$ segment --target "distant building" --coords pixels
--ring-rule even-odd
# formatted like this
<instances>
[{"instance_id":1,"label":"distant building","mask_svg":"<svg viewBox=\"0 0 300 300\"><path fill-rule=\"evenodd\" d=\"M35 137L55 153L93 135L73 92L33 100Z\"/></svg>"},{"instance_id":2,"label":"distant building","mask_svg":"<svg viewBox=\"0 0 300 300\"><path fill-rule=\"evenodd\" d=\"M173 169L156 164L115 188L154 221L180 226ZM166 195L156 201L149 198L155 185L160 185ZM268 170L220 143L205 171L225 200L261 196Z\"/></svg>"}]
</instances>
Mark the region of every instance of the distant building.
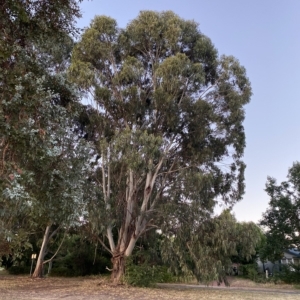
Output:
<instances>
[{"instance_id":1,"label":"distant building","mask_svg":"<svg viewBox=\"0 0 300 300\"><path fill-rule=\"evenodd\" d=\"M300 251L297 249L289 249L285 251L284 250L283 256L281 260L274 263L270 261L268 261L262 262L259 258L257 261L258 267L258 271L261 273L265 272L266 269L270 270L268 271L272 273L276 271L280 271L281 267L281 266L293 264L297 264L297 266L300 262Z\"/></svg>"}]
</instances>

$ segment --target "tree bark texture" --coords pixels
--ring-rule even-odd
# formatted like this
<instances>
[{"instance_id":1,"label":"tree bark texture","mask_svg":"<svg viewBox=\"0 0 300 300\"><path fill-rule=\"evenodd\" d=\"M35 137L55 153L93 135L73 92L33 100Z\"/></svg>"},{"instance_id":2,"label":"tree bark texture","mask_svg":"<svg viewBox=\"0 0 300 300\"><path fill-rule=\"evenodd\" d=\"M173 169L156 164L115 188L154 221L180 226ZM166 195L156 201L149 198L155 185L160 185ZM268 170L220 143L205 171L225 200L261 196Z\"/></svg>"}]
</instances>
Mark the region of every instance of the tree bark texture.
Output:
<instances>
[{"instance_id":1,"label":"tree bark texture","mask_svg":"<svg viewBox=\"0 0 300 300\"><path fill-rule=\"evenodd\" d=\"M46 228L44 235L42 244L38 257L36 265L32 278L42 278L43 276L43 272L44 258L46 254L46 251L49 240L49 237L51 225L48 225Z\"/></svg>"},{"instance_id":2,"label":"tree bark texture","mask_svg":"<svg viewBox=\"0 0 300 300\"><path fill-rule=\"evenodd\" d=\"M121 283L122 277L124 275L125 269L125 259L124 254L117 254L112 257L113 268L111 277L112 283L116 285Z\"/></svg>"},{"instance_id":3,"label":"tree bark texture","mask_svg":"<svg viewBox=\"0 0 300 300\"><path fill-rule=\"evenodd\" d=\"M158 173L161 168L163 162L163 158L161 158L158 164L153 171L149 171L146 175L145 181L136 179L133 171L129 170L127 178L127 187L125 195L126 210L122 225L119 232L118 240L115 245L112 231L112 227L110 224L107 229L107 236L110 246L111 253L113 254L112 261L113 264L112 279L113 284L119 284L125 271L125 259L131 255L138 239L143 233L149 225L149 216L154 206L158 196L160 193L153 195L153 189ZM109 213L110 207L109 202L110 188L110 184L109 180L110 176L110 171L107 167L107 176L105 173L104 167L102 167L103 175L103 193L105 196L106 208ZM136 215L137 207L137 201L135 198L136 192L139 188L139 184L142 184L144 192L140 208L140 212ZM152 167L153 162L150 159L149 166ZM152 201L150 205L150 198L152 198Z\"/></svg>"}]
</instances>

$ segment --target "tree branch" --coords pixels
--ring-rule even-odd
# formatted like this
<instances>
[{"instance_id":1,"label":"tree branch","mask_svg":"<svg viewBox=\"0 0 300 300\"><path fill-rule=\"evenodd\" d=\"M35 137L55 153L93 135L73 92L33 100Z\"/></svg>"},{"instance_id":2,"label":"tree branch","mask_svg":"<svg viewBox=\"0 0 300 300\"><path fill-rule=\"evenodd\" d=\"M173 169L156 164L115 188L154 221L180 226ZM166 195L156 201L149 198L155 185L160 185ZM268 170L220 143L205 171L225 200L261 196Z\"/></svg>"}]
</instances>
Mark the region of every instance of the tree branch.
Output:
<instances>
[{"instance_id":1,"label":"tree branch","mask_svg":"<svg viewBox=\"0 0 300 300\"><path fill-rule=\"evenodd\" d=\"M113 253L105 244L102 240L103 239L100 239L97 235L97 240L99 241L103 248L111 254L113 254Z\"/></svg>"},{"instance_id":2,"label":"tree branch","mask_svg":"<svg viewBox=\"0 0 300 300\"><path fill-rule=\"evenodd\" d=\"M61 227L61 225L60 225L49 235L48 240L48 241L58 232Z\"/></svg>"},{"instance_id":3,"label":"tree branch","mask_svg":"<svg viewBox=\"0 0 300 300\"><path fill-rule=\"evenodd\" d=\"M58 253L64 241L66 234L66 232L65 232L61 243L60 244L57 250L51 258L43 262L43 264L45 264L53 260L54 258ZM47 239L49 240L51 236Z\"/></svg>"}]
</instances>

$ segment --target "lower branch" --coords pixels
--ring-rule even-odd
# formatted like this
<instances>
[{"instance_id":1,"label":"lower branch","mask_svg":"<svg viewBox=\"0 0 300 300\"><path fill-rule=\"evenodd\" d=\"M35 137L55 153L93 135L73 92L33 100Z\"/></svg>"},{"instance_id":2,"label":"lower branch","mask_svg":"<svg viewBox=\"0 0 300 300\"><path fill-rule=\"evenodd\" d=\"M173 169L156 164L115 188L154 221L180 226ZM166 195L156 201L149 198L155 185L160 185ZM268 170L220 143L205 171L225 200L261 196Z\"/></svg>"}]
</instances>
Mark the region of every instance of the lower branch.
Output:
<instances>
[{"instance_id":1,"label":"lower branch","mask_svg":"<svg viewBox=\"0 0 300 300\"><path fill-rule=\"evenodd\" d=\"M43 264L45 264L52 261L58 253L65 239L66 233L65 231L61 244L60 242L60 244L57 250L51 258L43 262Z\"/></svg>"}]
</instances>

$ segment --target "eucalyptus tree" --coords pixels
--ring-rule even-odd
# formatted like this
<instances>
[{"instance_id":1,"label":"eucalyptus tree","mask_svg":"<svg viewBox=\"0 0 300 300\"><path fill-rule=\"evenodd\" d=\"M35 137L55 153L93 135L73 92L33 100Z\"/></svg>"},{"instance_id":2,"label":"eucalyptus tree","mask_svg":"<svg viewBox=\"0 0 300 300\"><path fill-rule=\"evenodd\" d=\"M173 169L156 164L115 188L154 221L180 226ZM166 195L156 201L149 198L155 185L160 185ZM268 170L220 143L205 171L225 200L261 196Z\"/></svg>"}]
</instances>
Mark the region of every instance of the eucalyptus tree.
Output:
<instances>
[{"instance_id":1,"label":"eucalyptus tree","mask_svg":"<svg viewBox=\"0 0 300 300\"><path fill-rule=\"evenodd\" d=\"M49 244L54 236L60 231L67 232L71 226L80 225L80 219L86 214L85 193L88 174L89 173L92 150L83 140L76 139L72 133L71 128L67 135L65 133L67 126L63 126L62 136L56 132L51 142L55 145L48 148L48 155L37 158L38 162L36 165L34 185L29 188L33 193L34 197L30 203L31 212L29 215L33 221L37 223L39 228L44 228L45 231L42 243L33 277L41 277L43 274L43 265L47 262L51 262L58 252L60 247L55 252L49 260L43 261L49 249Z\"/></svg>"},{"instance_id":2,"label":"eucalyptus tree","mask_svg":"<svg viewBox=\"0 0 300 300\"><path fill-rule=\"evenodd\" d=\"M296 248L300 249L300 235L299 237L300 228L300 163L296 161L288 171L288 179L278 184L274 178L268 177L265 190L270 198L269 206L264 214L260 223L266 230L266 242L265 246L262 250L262 258L271 260L272 262L282 258L283 251L289 248Z\"/></svg>"},{"instance_id":3,"label":"eucalyptus tree","mask_svg":"<svg viewBox=\"0 0 300 300\"><path fill-rule=\"evenodd\" d=\"M33 277L43 277L43 265L53 259L59 249L55 253L49 260L44 261L52 238L61 230L66 232L70 226L75 225L85 213L84 196L93 150L85 140L78 133L78 129L74 121L77 112L70 112L69 109L58 103L60 94L54 94L53 90L47 92L48 101L42 102L37 110L41 113L39 118L43 123L43 129L37 130L32 126L30 139L35 148L29 153L25 153L26 163L23 170L18 168L10 173L10 181L3 190L2 194L5 204L2 211L6 220L9 216L13 223L13 227L8 223L6 235L13 235L20 230L27 230L29 234L33 232L45 231ZM55 77L64 88L64 101L74 101L78 97L72 85L68 84L63 75L56 74ZM10 210L15 204L18 211ZM21 220L16 219L21 215ZM33 125L33 119L29 125Z\"/></svg>"},{"instance_id":4,"label":"eucalyptus tree","mask_svg":"<svg viewBox=\"0 0 300 300\"><path fill-rule=\"evenodd\" d=\"M14 233L21 229L29 230L33 222L38 227L37 221L38 217L32 211L45 214L45 204L52 205L59 211L60 209L55 202L49 200L53 194L54 184L57 194L59 182L51 184L53 177L59 177L62 172L67 172L68 167L63 168L63 160L66 160L66 167L70 164L69 160L75 160L76 156L72 155L68 156L65 153L67 145L71 150L70 119L74 118L74 114L78 106L78 95L73 86L69 84L65 77L65 71L73 44L72 35L76 34L75 19L80 16L78 4L81 1L69 0L63 1L9 0L0 2L0 146L0 185L1 191L0 202L1 224L0 231L3 238L17 237ZM72 178L72 173L69 169L70 174L63 178L65 183ZM67 198L62 193L61 200ZM49 191L45 191L48 183ZM53 174L58 170L59 174ZM46 225L41 222L41 226Z\"/></svg>"},{"instance_id":5,"label":"eucalyptus tree","mask_svg":"<svg viewBox=\"0 0 300 300\"><path fill-rule=\"evenodd\" d=\"M250 101L251 89L244 69L233 56L219 56L210 39L200 32L198 24L193 21L186 21L169 11L164 12L142 11L137 18L132 20L125 29L118 28L116 21L106 16L97 16L83 34L73 50L71 66L69 70L70 78L85 91L94 104L87 116L86 131L94 142L99 152L98 169L95 173L95 181L102 190L102 194L95 203L89 220L96 232L104 234L107 240L99 239L112 255L113 267L112 277L114 282L118 282L124 271L124 259L130 255L139 237L148 230L162 224L163 220L176 220L181 205L195 206L202 213L211 213L217 201L223 201L231 206L240 199L244 191L244 164L241 159L245 145L244 129L242 123L244 119L244 105ZM101 208L96 214L96 207Z\"/></svg>"},{"instance_id":6,"label":"eucalyptus tree","mask_svg":"<svg viewBox=\"0 0 300 300\"><path fill-rule=\"evenodd\" d=\"M42 143L44 137L47 133L45 129L47 117L54 118L47 112L50 102L66 106L73 98L68 96L69 90L57 74L63 68L73 43L69 35L76 32L74 21L79 15L78 1L73 0L61 1L36 1L10 0L8 1L0 1L0 125L0 185L2 190L9 184L14 172L25 175L28 166L38 152L38 148Z\"/></svg>"},{"instance_id":7,"label":"eucalyptus tree","mask_svg":"<svg viewBox=\"0 0 300 300\"><path fill-rule=\"evenodd\" d=\"M9 174L11 164L18 161L18 157L22 157L22 153L26 152L24 147L29 145L24 142L24 135L28 132L27 124L34 120L33 128L43 130L42 120L37 120L40 116L38 109L43 102L50 101L47 92L56 87L55 93L58 93L59 85L62 89L61 83L50 76L60 70L63 62L69 54L73 42L68 35L77 32L74 24L75 18L80 16L77 1L73 0L61 1L9 0L0 2L0 28L1 32L0 39L0 111L1 129L0 133L1 151L1 179L5 181L5 175ZM55 98L63 99L63 92Z\"/></svg>"}]
</instances>

